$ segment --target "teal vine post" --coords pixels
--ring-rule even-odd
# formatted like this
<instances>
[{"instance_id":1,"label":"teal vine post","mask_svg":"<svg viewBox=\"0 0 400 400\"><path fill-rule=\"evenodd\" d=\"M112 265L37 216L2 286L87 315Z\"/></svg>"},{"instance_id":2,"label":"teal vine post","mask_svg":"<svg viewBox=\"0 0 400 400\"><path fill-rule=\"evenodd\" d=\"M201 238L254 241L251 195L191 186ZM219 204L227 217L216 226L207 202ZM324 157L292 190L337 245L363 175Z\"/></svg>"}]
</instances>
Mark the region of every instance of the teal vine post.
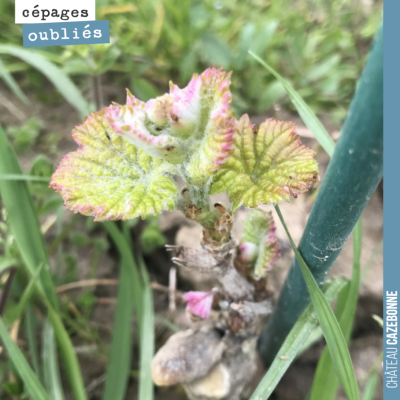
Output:
<instances>
[{"instance_id":1,"label":"teal vine post","mask_svg":"<svg viewBox=\"0 0 400 400\"><path fill-rule=\"evenodd\" d=\"M340 137L324 178L298 248L318 283L322 284L375 190L383 175L383 34L381 29L378 34L361 77ZM294 258L278 301L266 329L259 338L258 349L265 366L269 366L295 322L310 300L309 294L298 264Z\"/></svg>"}]
</instances>

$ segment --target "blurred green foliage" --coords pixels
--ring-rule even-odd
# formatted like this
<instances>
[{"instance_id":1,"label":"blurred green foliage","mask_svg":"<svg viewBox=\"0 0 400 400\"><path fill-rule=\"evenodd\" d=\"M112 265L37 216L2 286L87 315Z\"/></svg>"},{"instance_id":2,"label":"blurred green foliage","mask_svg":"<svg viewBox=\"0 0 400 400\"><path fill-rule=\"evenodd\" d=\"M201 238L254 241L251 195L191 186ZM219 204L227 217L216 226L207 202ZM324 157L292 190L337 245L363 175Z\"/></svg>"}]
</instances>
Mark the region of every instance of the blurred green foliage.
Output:
<instances>
[{"instance_id":1,"label":"blurred green foliage","mask_svg":"<svg viewBox=\"0 0 400 400\"><path fill-rule=\"evenodd\" d=\"M86 77L107 74L103 79L103 83L128 86L138 98L145 100L165 92L170 78L178 85L186 85L193 72L199 72L213 64L233 71L233 84L235 93L234 108L237 114L248 112L252 114L265 113L275 104L291 109L291 104L280 84L249 57L248 50L255 52L290 82L304 99L316 112L329 111L337 121L341 121L345 115L372 39L381 21L382 13L382 1L366 2L362 0L252 0L244 2L237 0L140 0L133 2L129 0L97 0L97 19L110 19L111 45L48 47L35 50L55 63L81 83L80 87L88 89L92 83ZM0 34L0 42L22 45L22 26L14 24L14 5L10 2L1 2L0 7L0 22L4 28ZM29 66L6 55L2 56L10 72L26 71L22 78L25 87L37 85L38 75ZM122 92L118 100L124 100Z\"/></svg>"},{"instance_id":2,"label":"blurred green foliage","mask_svg":"<svg viewBox=\"0 0 400 400\"><path fill-rule=\"evenodd\" d=\"M43 122L39 119L33 116L20 126L12 126L8 127L7 132L12 140L14 147L18 154L23 154L27 152L29 148L33 146L35 143L43 126Z\"/></svg>"},{"instance_id":3,"label":"blurred green foliage","mask_svg":"<svg viewBox=\"0 0 400 400\"><path fill-rule=\"evenodd\" d=\"M166 238L162 233L160 229L159 222L159 218L151 216L151 217L147 218L147 223L141 234L140 241L143 252L147 254L151 253L157 249L157 248L162 247L166 244Z\"/></svg>"}]
</instances>

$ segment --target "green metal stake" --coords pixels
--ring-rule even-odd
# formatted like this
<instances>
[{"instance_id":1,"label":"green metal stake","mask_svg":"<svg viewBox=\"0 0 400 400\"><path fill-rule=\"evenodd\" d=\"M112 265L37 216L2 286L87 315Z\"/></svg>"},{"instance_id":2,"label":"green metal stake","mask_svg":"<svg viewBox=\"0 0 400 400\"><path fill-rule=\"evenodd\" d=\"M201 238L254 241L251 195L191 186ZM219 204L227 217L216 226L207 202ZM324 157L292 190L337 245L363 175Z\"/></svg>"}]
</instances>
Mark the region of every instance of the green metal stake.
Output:
<instances>
[{"instance_id":1,"label":"green metal stake","mask_svg":"<svg viewBox=\"0 0 400 400\"><path fill-rule=\"evenodd\" d=\"M299 250L317 281L321 285L348 238L375 190L383 175L383 34L381 29L374 44L354 97L339 140L316 199L299 246ZM258 346L260 355L266 366L270 365L287 335L301 313L310 301L310 297L298 264L294 258L274 311L265 331L260 336Z\"/></svg>"}]
</instances>

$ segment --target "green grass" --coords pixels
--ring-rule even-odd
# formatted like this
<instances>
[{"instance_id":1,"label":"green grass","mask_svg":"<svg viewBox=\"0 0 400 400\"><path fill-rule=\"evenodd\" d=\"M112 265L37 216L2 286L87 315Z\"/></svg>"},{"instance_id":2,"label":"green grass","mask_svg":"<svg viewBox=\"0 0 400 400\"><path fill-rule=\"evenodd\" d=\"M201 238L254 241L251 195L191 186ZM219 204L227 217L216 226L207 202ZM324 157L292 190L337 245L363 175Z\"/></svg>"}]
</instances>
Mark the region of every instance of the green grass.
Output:
<instances>
[{"instance_id":1,"label":"green grass","mask_svg":"<svg viewBox=\"0 0 400 400\"><path fill-rule=\"evenodd\" d=\"M66 74L50 61L45 58L41 55L34 51L15 46L7 45L0 45L0 54L6 54L19 58L38 70L51 81L65 99L68 102L80 112L82 117L85 117L91 111L89 105L83 97L80 91Z\"/></svg>"},{"instance_id":2,"label":"green grass","mask_svg":"<svg viewBox=\"0 0 400 400\"><path fill-rule=\"evenodd\" d=\"M169 79L184 87L193 72L200 72L215 63L233 71L232 90L235 94L233 106L237 116L244 112L277 116L280 109L297 111L326 152L331 156L335 145L316 115L321 111L337 122L343 121L372 38L381 21L381 4L376 4L367 18L349 1L317 2L309 0L272 2L234 3L227 1L137 1L131 11L102 15L103 7L111 4L121 8L133 2L105 0L97 2L98 18L109 19L113 44L106 45L54 47L30 50L22 48L22 29L14 23L14 9L6 2L0 3L0 21L4 29L0 33L0 77L14 95L16 108L28 103L46 102L50 113L52 104L67 102L76 109L82 119L92 110L106 104L106 99L91 95L104 83L109 87L130 87L143 101L167 91ZM91 220L77 216L65 221L60 198L47 188L49 177L46 171L35 173L27 169L24 174L4 131L0 127L0 178L1 206L0 236L3 253L0 257L0 273L5 274L10 267L15 267L17 272L4 317L0 319L0 335L11 365L0 360L0 369L12 373L17 381L14 395L20 400L30 395L33 400L63 400L66 393L72 392L76 400L87 400L88 396L74 345L80 342L96 346L94 357L107 367L102 400L124 400L130 379L137 379L138 400L152 400L154 395L150 366L155 347L154 321L159 321L176 333L178 327L155 313L148 272L140 253L148 236L149 252L153 251L154 238L163 243L158 231L138 239L138 230L129 223L93 224ZM327 344L316 373L311 398L333 399L340 381L350 400L358 399L358 390L347 348L353 322L360 281L359 261L361 246L359 225L354 234L354 255L353 276L349 285L342 277L329 282L319 291L300 255L294 248L312 296L312 302L299 319L251 399L267 399L295 358L320 337L319 320ZM91 274L95 276L97 266L108 245L108 240L116 251L113 255L119 261L119 282L111 344L105 343L90 320L96 299L93 290L87 289L82 296L56 295L56 287L77 280L81 263L79 251L83 249L89 256ZM38 130L23 150L51 154L47 147L43 151L43 135ZM374 369L363 387L362 400L373 399L378 377ZM12 324L21 321L21 334L26 336L27 348L18 348L10 335ZM56 216L56 233L43 237L40 225ZM329 305L339 294L335 317ZM121 101L126 93L122 90L114 100ZM56 89L57 93L49 93L47 81ZM24 120L16 130L22 132L26 125ZM61 384L60 369L68 379ZM378 246L369 266L382 249ZM50 116L44 137L49 137ZM0 389L0 396L7 396L5 386ZM140 372L133 378L132 370L137 368Z\"/></svg>"},{"instance_id":3,"label":"green grass","mask_svg":"<svg viewBox=\"0 0 400 400\"><path fill-rule=\"evenodd\" d=\"M87 400L77 358L70 339L58 314L58 303L50 274L48 257L31 196L25 181L17 180L0 180L0 188L2 199L7 211L11 227L21 254L24 266L30 275L35 276L37 269L42 267L39 279L35 281L40 296L46 304L55 332L71 387L77 400ZM14 152L7 140L4 132L0 126L0 174L20 174L21 170Z\"/></svg>"},{"instance_id":4,"label":"green grass","mask_svg":"<svg viewBox=\"0 0 400 400\"><path fill-rule=\"evenodd\" d=\"M312 304L310 304L301 315L280 349L268 371L249 400L267 400L273 392L280 380L300 351L304 351L304 344L312 332L318 326L318 320ZM331 303L344 288L349 284L347 280L343 278L336 278L336 279L326 282L321 289L328 303Z\"/></svg>"},{"instance_id":5,"label":"green grass","mask_svg":"<svg viewBox=\"0 0 400 400\"><path fill-rule=\"evenodd\" d=\"M4 131L0 129L0 188L3 201L7 211L7 217L18 245L18 258L9 258L3 261L3 270L21 262L18 273L27 276L27 283L16 306L7 313L9 325L21 318L26 312L26 324L31 356L34 372L20 350L15 345L8 334L6 325L0 326L0 334L12 360L18 364L17 372L25 387L34 399L64 399L64 389L60 384L57 348L61 355L63 366L67 373L71 389L78 400L87 399L77 358L66 325L70 331L72 327L82 334L95 340L95 336L87 333L87 320L74 322L64 314L60 308L59 300L55 295L55 281L49 269L48 252L41 234L33 200L26 182L48 182L48 178L44 178L22 174L15 155L5 135ZM152 293L146 269L140 257L140 268L137 268L131 245L129 226L124 224L122 233L116 224L108 222L103 224L119 252L121 259L120 284L118 291L114 333L110 351L103 400L124 400L131 369L132 337L131 326L133 311L136 310L140 343L140 364L139 393L140 399L150 400L153 395L153 386L150 369L150 364L154 350L154 321ZM43 331L42 341L43 351L41 363L38 356L35 334L35 325L31 302L39 307L42 301L47 308L48 316L42 327ZM66 236L59 230L60 240L56 239L58 248L63 241L72 236L69 228ZM86 238L81 233L77 242L81 244ZM95 247L97 242L93 241Z\"/></svg>"},{"instance_id":6,"label":"green grass","mask_svg":"<svg viewBox=\"0 0 400 400\"><path fill-rule=\"evenodd\" d=\"M22 352L14 342L8 333L7 328L0 316L0 336L8 352L9 356L13 363L21 378L26 386L28 393L32 396L33 400L50 400L49 396L41 384L38 378L32 370Z\"/></svg>"},{"instance_id":7,"label":"green grass","mask_svg":"<svg viewBox=\"0 0 400 400\"><path fill-rule=\"evenodd\" d=\"M340 294L335 313L344 336L345 340L349 343L353 326L357 302L360 283L360 270L361 242L362 232L361 221L359 221L356 226L353 233L353 245L354 249L353 272L351 282L347 290ZM320 399L322 395L326 400L334 400L338 389L338 381L335 375L334 368L328 347L326 347L319 361L315 375L310 400L315 400Z\"/></svg>"},{"instance_id":8,"label":"green grass","mask_svg":"<svg viewBox=\"0 0 400 400\"><path fill-rule=\"evenodd\" d=\"M293 249L311 297L311 301L324 335L332 361L333 367L338 378L349 400L359 400L358 388L346 340L338 321L329 304L319 287L303 258L294 243L291 237L278 206L274 206L287 234L291 245ZM359 273L359 265L358 267L358 275Z\"/></svg>"},{"instance_id":9,"label":"green grass","mask_svg":"<svg viewBox=\"0 0 400 400\"><path fill-rule=\"evenodd\" d=\"M265 71L260 70L248 53L249 49L262 58L297 88L302 98L317 112L331 110L333 119L343 121L373 36L380 23L383 3L375 2L370 14L365 14L356 2L338 0L327 2L309 0L269 2L233 3L227 0L183 1L162 0L153 2L137 1L131 11L124 11L122 7L133 4L128 0L106 0L97 6L98 19L109 19L112 45L52 47L34 50L32 60L25 57L30 50L21 49L22 31L14 25L14 9L4 4L0 5L0 21L4 28L0 34L0 42L10 44L0 50L7 73L23 73L24 90L34 87L40 93L41 88L33 68L38 68L37 60L45 58L85 88L91 85L92 77L107 74L101 79L130 87L137 96L144 100L167 91L169 79L180 85L185 85L193 72L200 72L214 63L228 70L233 70L233 85L237 94L233 105L237 112L265 113L276 103L292 108L289 100L281 86ZM121 12L103 15L102 8L110 4L121 8ZM85 107L79 107L80 99L71 102L84 114ZM14 57L22 57L27 63L18 62ZM121 90L119 101L125 95ZM58 87L62 95L68 95ZM93 97L90 102L97 103Z\"/></svg>"}]
</instances>

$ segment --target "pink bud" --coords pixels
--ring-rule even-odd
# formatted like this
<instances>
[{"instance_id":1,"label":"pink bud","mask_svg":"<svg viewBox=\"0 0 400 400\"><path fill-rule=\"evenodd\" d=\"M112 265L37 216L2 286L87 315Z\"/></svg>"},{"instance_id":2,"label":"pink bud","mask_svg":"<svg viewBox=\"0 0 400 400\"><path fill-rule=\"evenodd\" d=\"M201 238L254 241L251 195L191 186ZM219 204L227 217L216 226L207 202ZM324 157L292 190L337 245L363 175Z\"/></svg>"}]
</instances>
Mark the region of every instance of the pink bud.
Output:
<instances>
[{"instance_id":1,"label":"pink bud","mask_svg":"<svg viewBox=\"0 0 400 400\"><path fill-rule=\"evenodd\" d=\"M258 246L255 244L250 242L247 242L240 244L239 249L240 247L240 253L241 257L244 262L249 263L255 260L257 256L258 252Z\"/></svg>"},{"instance_id":2,"label":"pink bud","mask_svg":"<svg viewBox=\"0 0 400 400\"><path fill-rule=\"evenodd\" d=\"M183 297L188 303L186 309L193 314L205 319L209 318L211 311L212 306L214 297L214 292L209 292L191 291L184 294Z\"/></svg>"}]
</instances>

